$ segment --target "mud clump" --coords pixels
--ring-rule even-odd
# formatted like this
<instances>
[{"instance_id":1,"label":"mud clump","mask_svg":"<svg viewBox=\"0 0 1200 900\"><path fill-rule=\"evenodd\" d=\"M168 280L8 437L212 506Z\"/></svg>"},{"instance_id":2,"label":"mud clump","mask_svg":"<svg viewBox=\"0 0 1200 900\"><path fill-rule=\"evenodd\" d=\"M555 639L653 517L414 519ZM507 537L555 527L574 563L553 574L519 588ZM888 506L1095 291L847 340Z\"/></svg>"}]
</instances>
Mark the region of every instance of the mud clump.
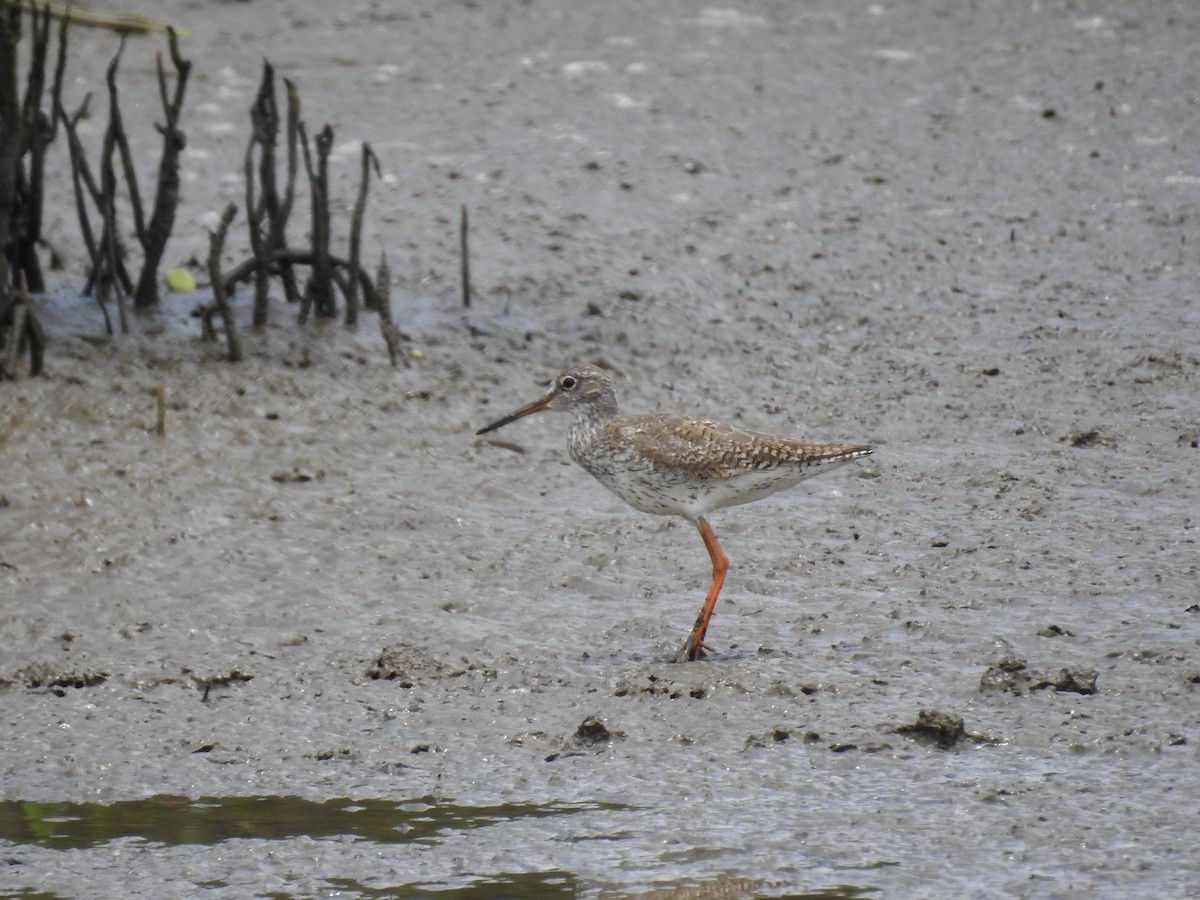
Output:
<instances>
[{"instance_id":1,"label":"mud clump","mask_svg":"<svg viewBox=\"0 0 1200 900\"><path fill-rule=\"evenodd\" d=\"M663 696L673 700L685 697L693 699L704 699L708 692L703 686L697 685L690 686L677 684L670 680L665 680L654 674L648 674L643 683L626 680L619 682L613 692L614 696L621 697L639 695Z\"/></svg>"},{"instance_id":2,"label":"mud clump","mask_svg":"<svg viewBox=\"0 0 1200 900\"><path fill-rule=\"evenodd\" d=\"M953 748L968 738L962 717L930 709L919 710L917 720L913 723L896 727L895 733L908 736L922 743L931 744L945 750Z\"/></svg>"},{"instance_id":3,"label":"mud clump","mask_svg":"<svg viewBox=\"0 0 1200 900\"><path fill-rule=\"evenodd\" d=\"M1071 669L1063 668L1053 680L1043 685L1038 685L1036 689L1048 686L1059 692L1069 692L1089 695L1097 693L1098 689L1096 685L1098 674L1095 670L1085 669Z\"/></svg>"},{"instance_id":4,"label":"mud clump","mask_svg":"<svg viewBox=\"0 0 1200 900\"><path fill-rule=\"evenodd\" d=\"M1098 676L1097 670L1081 668L1064 668L1054 675L1043 674L1029 669L1025 660L1012 656L1003 658L988 668L981 678L980 689L982 693L1009 692L1020 697L1024 693L1051 688L1059 692L1071 692L1086 695L1096 694L1098 690L1096 683Z\"/></svg>"},{"instance_id":5,"label":"mud clump","mask_svg":"<svg viewBox=\"0 0 1200 900\"><path fill-rule=\"evenodd\" d=\"M791 739L791 732L785 728L778 726L769 731L761 734L754 734L747 737L744 747L744 749L759 748L763 748L775 744L780 744L785 743Z\"/></svg>"},{"instance_id":6,"label":"mud clump","mask_svg":"<svg viewBox=\"0 0 1200 900\"><path fill-rule=\"evenodd\" d=\"M587 716L570 736L562 741L561 749L546 756L545 761L550 762L566 757L585 755L585 751L602 749L614 741L625 737L624 733L610 730L597 716Z\"/></svg>"},{"instance_id":7,"label":"mud clump","mask_svg":"<svg viewBox=\"0 0 1200 900\"><path fill-rule=\"evenodd\" d=\"M593 745L607 743L613 739L614 735L601 720L593 716L588 716L578 726L573 736L575 743L579 745Z\"/></svg>"},{"instance_id":8,"label":"mud clump","mask_svg":"<svg viewBox=\"0 0 1200 900\"><path fill-rule=\"evenodd\" d=\"M419 676L442 677L460 673L452 671L444 664L418 649L407 645L400 645L393 647L385 647L366 670L367 677L373 680L396 680L401 688L413 688Z\"/></svg>"},{"instance_id":9,"label":"mud clump","mask_svg":"<svg viewBox=\"0 0 1200 900\"><path fill-rule=\"evenodd\" d=\"M992 744L999 743L999 739L985 734L966 731L962 717L949 713L931 709L924 709L919 711L916 721L910 724L899 726L893 729L894 733L910 737L921 743L928 744L943 750L953 749L965 743L982 744Z\"/></svg>"},{"instance_id":10,"label":"mud clump","mask_svg":"<svg viewBox=\"0 0 1200 900\"><path fill-rule=\"evenodd\" d=\"M205 703L209 701L212 688L220 688L238 684L243 684L252 680L254 675L243 672L237 668L233 668L229 672L211 676L201 676L189 671L185 672L202 691L201 702Z\"/></svg>"},{"instance_id":11,"label":"mud clump","mask_svg":"<svg viewBox=\"0 0 1200 900\"><path fill-rule=\"evenodd\" d=\"M17 683L33 689L46 688L59 697L65 696L67 689L83 689L105 684L110 674L105 672L66 672L50 664L36 663L24 667L14 673L12 679L2 679L0 686Z\"/></svg>"}]
</instances>

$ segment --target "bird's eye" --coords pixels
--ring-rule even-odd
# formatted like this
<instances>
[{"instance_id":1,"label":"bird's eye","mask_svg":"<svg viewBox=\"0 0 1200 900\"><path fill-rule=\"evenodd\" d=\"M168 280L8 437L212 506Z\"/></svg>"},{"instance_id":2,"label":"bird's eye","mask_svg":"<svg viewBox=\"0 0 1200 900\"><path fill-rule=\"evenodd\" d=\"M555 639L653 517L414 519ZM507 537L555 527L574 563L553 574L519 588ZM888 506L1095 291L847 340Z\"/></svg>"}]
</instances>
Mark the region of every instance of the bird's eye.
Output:
<instances>
[{"instance_id":1,"label":"bird's eye","mask_svg":"<svg viewBox=\"0 0 1200 900\"><path fill-rule=\"evenodd\" d=\"M577 385L577 379L573 376L568 375L563 377L560 381L560 387L564 390L570 391Z\"/></svg>"}]
</instances>

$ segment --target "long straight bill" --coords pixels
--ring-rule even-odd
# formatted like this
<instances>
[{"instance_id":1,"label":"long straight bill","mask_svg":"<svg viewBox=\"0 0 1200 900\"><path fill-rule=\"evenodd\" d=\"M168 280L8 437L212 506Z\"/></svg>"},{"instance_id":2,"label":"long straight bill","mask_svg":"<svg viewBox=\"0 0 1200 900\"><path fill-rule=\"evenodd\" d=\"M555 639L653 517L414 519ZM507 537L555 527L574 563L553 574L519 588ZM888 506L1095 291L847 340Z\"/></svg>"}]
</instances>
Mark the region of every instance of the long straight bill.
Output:
<instances>
[{"instance_id":1,"label":"long straight bill","mask_svg":"<svg viewBox=\"0 0 1200 900\"><path fill-rule=\"evenodd\" d=\"M475 435L482 435L498 429L512 422L534 413L548 409L552 398L551 392L536 401L492 423L477 431Z\"/></svg>"}]
</instances>

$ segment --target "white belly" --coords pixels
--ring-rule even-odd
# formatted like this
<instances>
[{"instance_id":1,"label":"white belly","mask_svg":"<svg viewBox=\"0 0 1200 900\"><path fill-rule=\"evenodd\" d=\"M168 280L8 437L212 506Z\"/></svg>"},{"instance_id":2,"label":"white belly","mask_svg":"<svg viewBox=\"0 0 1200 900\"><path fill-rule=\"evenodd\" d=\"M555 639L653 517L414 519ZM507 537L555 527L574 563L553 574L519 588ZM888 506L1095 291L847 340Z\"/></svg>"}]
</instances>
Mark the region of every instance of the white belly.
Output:
<instances>
[{"instance_id":1,"label":"white belly","mask_svg":"<svg viewBox=\"0 0 1200 900\"><path fill-rule=\"evenodd\" d=\"M722 478L696 478L686 470L631 466L592 465L581 460L581 464L609 490L628 504L641 511L661 515L678 515L693 520L714 510L753 502L794 486L803 480L845 462L841 460L810 464L805 466L791 465L742 471Z\"/></svg>"}]
</instances>

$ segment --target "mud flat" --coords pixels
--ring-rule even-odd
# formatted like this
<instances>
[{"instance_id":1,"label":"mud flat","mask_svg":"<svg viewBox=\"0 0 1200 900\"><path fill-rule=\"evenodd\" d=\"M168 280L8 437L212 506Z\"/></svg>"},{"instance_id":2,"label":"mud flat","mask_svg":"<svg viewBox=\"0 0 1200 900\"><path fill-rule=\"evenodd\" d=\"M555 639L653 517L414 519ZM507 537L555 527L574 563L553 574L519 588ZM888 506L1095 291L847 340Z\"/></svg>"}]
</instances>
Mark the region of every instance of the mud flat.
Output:
<instances>
[{"instance_id":1,"label":"mud flat","mask_svg":"<svg viewBox=\"0 0 1200 900\"><path fill-rule=\"evenodd\" d=\"M359 140L371 141L385 170L368 212L367 253L388 252L396 317L422 358L392 370L374 324L297 326L281 302L236 367L198 339L193 297L172 297L131 335L109 342L74 270L41 305L52 336L47 376L1 386L0 579L0 890L66 897L275 896L1194 896L1200 884L1196 847L1200 386L1198 86L1189 55L1200 41L1200 9L1183 2L1012 5L642 4L360 4L332 14L322 3L161 4L156 13L184 26L196 70L186 113L185 197L168 265L203 256L206 226L240 188L247 112L263 55L302 86L307 116L336 127L335 182L352 196ZM670 664L708 585L707 560L689 525L632 512L568 461L562 417L533 417L486 441L473 430L532 397L561 366L579 360L610 366L627 410L700 413L780 434L874 444L875 457L713 520L732 564L702 663ZM457 209L471 208L476 302L459 307ZM143 88L153 110L153 40L126 48L126 98ZM71 73L102 72L113 39L80 32ZM47 223L52 240L71 247L74 215L65 205ZM158 386L169 391L166 435L152 433Z\"/></svg>"}]
</instances>

